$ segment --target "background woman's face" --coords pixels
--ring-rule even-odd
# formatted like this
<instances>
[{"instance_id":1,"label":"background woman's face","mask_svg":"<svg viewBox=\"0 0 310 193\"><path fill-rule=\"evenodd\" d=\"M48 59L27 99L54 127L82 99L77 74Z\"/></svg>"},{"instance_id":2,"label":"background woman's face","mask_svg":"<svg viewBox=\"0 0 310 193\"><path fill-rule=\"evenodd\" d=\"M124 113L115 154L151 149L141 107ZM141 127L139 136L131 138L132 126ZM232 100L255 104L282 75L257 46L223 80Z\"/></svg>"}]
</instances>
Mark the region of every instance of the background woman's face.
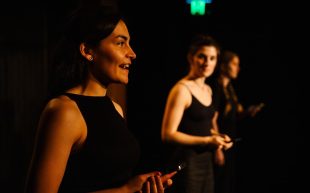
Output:
<instances>
[{"instance_id":1,"label":"background woman's face","mask_svg":"<svg viewBox=\"0 0 310 193\"><path fill-rule=\"evenodd\" d=\"M228 72L227 70L229 78L236 79L238 76L240 69L239 63L240 63L239 59L236 55L235 58L234 56L230 62L229 61L228 68Z\"/></svg>"},{"instance_id":2,"label":"background woman's face","mask_svg":"<svg viewBox=\"0 0 310 193\"><path fill-rule=\"evenodd\" d=\"M218 56L217 49L213 46L202 46L195 54L191 56L189 61L191 66L191 69L195 71L195 75L196 74L199 76L209 77L213 72L215 68L217 61L217 54Z\"/></svg>"}]
</instances>

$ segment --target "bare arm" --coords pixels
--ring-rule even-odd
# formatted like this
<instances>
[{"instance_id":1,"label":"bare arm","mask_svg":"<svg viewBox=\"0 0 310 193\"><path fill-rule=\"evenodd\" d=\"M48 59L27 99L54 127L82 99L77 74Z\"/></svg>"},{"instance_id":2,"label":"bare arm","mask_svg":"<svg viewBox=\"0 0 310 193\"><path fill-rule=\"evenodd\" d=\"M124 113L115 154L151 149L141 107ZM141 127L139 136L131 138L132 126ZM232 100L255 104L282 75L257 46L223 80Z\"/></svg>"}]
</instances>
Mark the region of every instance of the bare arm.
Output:
<instances>
[{"instance_id":1,"label":"bare arm","mask_svg":"<svg viewBox=\"0 0 310 193\"><path fill-rule=\"evenodd\" d=\"M215 151L214 153L215 157L214 155L214 160L215 164L220 165L218 166L223 166L225 163L225 158L224 154L223 149L222 147L218 147ZM217 123L218 119L218 112L217 110L214 114L214 115L212 119L212 127L211 131L212 135L221 135L219 131L219 128Z\"/></svg>"},{"instance_id":2,"label":"bare arm","mask_svg":"<svg viewBox=\"0 0 310 193\"><path fill-rule=\"evenodd\" d=\"M27 179L27 183L25 191L27 193L57 193L62 180L70 153L81 145L85 139L87 134L86 124L75 103L67 99L62 98L52 100L46 107L42 114L40 121L36 138L36 143L30 171ZM164 178L159 178L159 172L152 172L150 173L137 175L130 179L127 183L122 186L115 188L97 191L95 193L132 193L140 191L144 193L164 193L164 183L170 179L168 175ZM122 114L118 105L116 108L122 116Z\"/></svg>"},{"instance_id":3,"label":"bare arm","mask_svg":"<svg viewBox=\"0 0 310 193\"><path fill-rule=\"evenodd\" d=\"M219 130L217 120L218 122L218 113L219 115L218 111L215 111L214 115L212 119L212 125L211 134L219 134Z\"/></svg>"},{"instance_id":4,"label":"bare arm","mask_svg":"<svg viewBox=\"0 0 310 193\"><path fill-rule=\"evenodd\" d=\"M57 98L50 101L42 113L36 138L35 148L31 165L31 169L28 178L26 190L27 193L55 193L57 192L64 174L69 155L73 146L78 143L82 135L82 130L81 125L83 124L80 118L80 114L73 102L63 98Z\"/></svg>"},{"instance_id":5,"label":"bare arm","mask_svg":"<svg viewBox=\"0 0 310 193\"><path fill-rule=\"evenodd\" d=\"M178 128L185 110L190 104L192 99L190 93L185 86L180 84L176 84L172 89L169 94L166 105L162 125L162 130L161 134L163 142L168 142L186 145L201 145L214 144L221 143L221 137L217 136L216 137L210 136L195 136L191 135L178 131Z\"/></svg>"}]
</instances>

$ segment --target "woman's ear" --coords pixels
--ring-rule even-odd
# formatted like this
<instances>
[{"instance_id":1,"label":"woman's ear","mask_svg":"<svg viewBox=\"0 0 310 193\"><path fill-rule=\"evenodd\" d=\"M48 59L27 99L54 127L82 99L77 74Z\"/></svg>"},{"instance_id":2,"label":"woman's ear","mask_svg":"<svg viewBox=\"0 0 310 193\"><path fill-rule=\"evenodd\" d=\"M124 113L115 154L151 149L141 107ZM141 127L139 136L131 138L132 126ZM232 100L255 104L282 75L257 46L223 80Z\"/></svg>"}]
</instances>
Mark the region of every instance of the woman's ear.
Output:
<instances>
[{"instance_id":1,"label":"woman's ear","mask_svg":"<svg viewBox=\"0 0 310 193\"><path fill-rule=\"evenodd\" d=\"M83 57L87 59L85 60L92 61L93 61L94 57L93 59L93 53L92 49L88 48L90 47L87 47L85 43L81 43L80 46L80 52Z\"/></svg>"}]
</instances>

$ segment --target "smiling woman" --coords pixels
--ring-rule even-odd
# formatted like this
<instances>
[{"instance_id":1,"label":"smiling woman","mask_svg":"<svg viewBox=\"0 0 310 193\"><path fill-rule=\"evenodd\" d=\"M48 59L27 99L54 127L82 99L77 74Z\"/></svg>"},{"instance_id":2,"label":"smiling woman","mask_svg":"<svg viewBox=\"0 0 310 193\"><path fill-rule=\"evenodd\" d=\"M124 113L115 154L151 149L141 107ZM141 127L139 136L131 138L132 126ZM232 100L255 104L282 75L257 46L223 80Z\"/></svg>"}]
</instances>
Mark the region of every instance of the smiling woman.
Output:
<instances>
[{"instance_id":1,"label":"smiling woman","mask_svg":"<svg viewBox=\"0 0 310 193\"><path fill-rule=\"evenodd\" d=\"M217 43L211 36L200 34L193 38L188 51L187 60L190 68L188 74L176 83L172 88L169 94L166 105L162 125L162 139L164 143L171 144L171 151L168 159L170 165L174 165L179 162L185 162L186 166L179 175L175 177L174 185L171 190L178 193L214 193L213 170L213 166L212 153L217 149L229 149L232 145L230 138L226 135L213 135L211 132L213 119L215 121L215 113L212 101L212 91L209 85L205 84L205 80L212 75L216 65L219 52L219 47Z\"/></svg>"},{"instance_id":2,"label":"smiling woman","mask_svg":"<svg viewBox=\"0 0 310 193\"><path fill-rule=\"evenodd\" d=\"M122 192L126 193L141 192L151 193L155 192L164 193L164 183L169 181L173 174L168 174L160 177L159 172L155 171L146 174L132 175L138 162L140 151L137 141L127 128L121 106L107 95L109 85L116 83L128 84L129 67L136 56L130 45L130 36L125 22L118 14L110 13L103 7L87 7L76 12L66 31L67 46L72 49L65 49L65 59L59 63L65 67L56 75L65 74L61 77L70 77L58 80L64 81L59 93L48 102L42 113L38 127L35 148L27 181L26 193L60 193L64 192L77 193L96 192L105 193Z\"/></svg>"}]
</instances>

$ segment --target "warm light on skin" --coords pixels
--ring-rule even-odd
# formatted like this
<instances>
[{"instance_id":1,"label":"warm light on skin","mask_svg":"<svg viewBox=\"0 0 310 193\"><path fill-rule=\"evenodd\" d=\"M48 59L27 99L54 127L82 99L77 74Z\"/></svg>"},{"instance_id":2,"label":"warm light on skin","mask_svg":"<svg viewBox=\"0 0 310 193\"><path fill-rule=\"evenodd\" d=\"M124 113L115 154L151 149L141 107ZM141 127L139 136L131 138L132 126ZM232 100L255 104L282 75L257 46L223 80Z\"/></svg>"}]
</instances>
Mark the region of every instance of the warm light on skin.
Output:
<instances>
[{"instance_id":1,"label":"warm light on skin","mask_svg":"<svg viewBox=\"0 0 310 193\"><path fill-rule=\"evenodd\" d=\"M98 48L94 49L94 64L96 65L91 65L90 72L100 81L111 83L119 83L128 84L128 79L129 69L124 67L128 67L132 64L132 60L136 58L136 54L135 53L130 46L129 42L130 40L130 36L126 24L121 20L117 25L113 32L106 38L100 41ZM105 77L105 79L101 80L102 77Z\"/></svg>"},{"instance_id":2,"label":"warm light on skin","mask_svg":"<svg viewBox=\"0 0 310 193\"><path fill-rule=\"evenodd\" d=\"M213 72L215 68L217 61L217 54L218 56L217 49L213 46L203 46L193 55L189 55L188 60L191 67L191 74L195 74L198 77L209 77Z\"/></svg>"},{"instance_id":3,"label":"warm light on skin","mask_svg":"<svg viewBox=\"0 0 310 193\"><path fill-rule=\"evenodd\" d=\"M240 61L238 57L236 56L232 58L228 65L228 69L227 73L229 77L229 78L234 79L236 79L238 76L240 69Z\"/></svg>"}]
</instances>

